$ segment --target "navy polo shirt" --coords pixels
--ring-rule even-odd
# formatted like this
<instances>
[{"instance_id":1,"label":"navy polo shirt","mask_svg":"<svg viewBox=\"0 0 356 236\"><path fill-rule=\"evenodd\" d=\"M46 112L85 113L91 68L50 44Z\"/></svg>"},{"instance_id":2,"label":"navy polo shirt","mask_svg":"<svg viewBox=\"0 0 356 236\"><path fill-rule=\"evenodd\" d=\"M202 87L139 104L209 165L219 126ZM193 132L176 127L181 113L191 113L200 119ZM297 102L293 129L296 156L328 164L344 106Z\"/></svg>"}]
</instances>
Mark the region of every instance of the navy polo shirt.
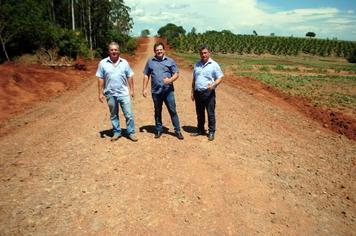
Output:
<instances>
[{"instance_id":1,"label":"navy polo shirt","mask_svg":"<svg viewBox=\"0 0 356 236\"><path fill-rule=\"evenodd\" d=\"M148 60L144 69L144 75L149 76L151 76L151 92L155 94L159 94L164 92L173 91L174 91L174 87L173 84L164 84L163 81L164 78L171 78L174 74L179 72L178 68L175 61L171 58L166 56L164 56L161 60L155 57L151 58Z\"/></svg>"}]
</instances>

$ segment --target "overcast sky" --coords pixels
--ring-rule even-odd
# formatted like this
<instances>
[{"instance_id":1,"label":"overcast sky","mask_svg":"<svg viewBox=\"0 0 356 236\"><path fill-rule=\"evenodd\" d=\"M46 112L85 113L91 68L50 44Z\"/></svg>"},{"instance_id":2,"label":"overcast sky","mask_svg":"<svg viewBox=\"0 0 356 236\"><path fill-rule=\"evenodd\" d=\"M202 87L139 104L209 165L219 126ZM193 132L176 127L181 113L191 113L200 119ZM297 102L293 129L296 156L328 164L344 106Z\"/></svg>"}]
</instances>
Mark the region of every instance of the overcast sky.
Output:
<instances>
[{"instance_id":1,"label":"overcast sky","mask_svg":"<svg viewBox=\"0 0 356 236\"><path fill-rule=\"evenodd\" d=\"M184 28L188 32L194 27L200 32L204 32L208 30L215 30L219 31L225 29L240 34L252 34L254 29L260 35L269 35L272 33L282 36L289 36L304 37L307 32L311 31L316 33L316 37L321 38L335 38L356 41L356 0L262 0L181 0L177 1L157 0L126 0L125 4L131 8L131 16L133 17L134 25L132 32L133 35L139 35L143 29L149 29L152 35L157 34L157 30L168 23L173 23Z\"/></svg>"}]
</instances>

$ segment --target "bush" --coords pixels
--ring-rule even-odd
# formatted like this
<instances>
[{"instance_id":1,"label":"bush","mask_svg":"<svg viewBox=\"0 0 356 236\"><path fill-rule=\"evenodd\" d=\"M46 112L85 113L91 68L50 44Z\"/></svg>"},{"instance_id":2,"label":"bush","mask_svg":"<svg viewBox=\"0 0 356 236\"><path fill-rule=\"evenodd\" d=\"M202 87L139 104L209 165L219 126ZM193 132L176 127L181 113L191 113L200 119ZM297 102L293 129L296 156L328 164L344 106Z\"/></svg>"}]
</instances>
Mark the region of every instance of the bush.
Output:
<instances>
[{"instance_id":1,"label":"bush","mask_svg":"<svg viewBox=\"0 0 356 236\"><path fill-rule=\"evenodd\" d=\"M87 45L84 39L80 37L80 34L81 33L66 29L62 29L62 31L57 43L59 45L57 45L59 49L59 55L64 56L68 56L73 58L77 58L77 56L80 56L87 57L89 53L89 50Z\"/></svg>"},{"instance_id":2,"label":"bush","mask_svg":"<svg viewBox=\"0 0 356 236\"><path fill-rule=\"evenodd\" d=\"M126 48L127 52L131 54L135 54L134 53L137 48L137 40L133 38L131 38L127 41Z\"/></svg>"},{"instance_id":3,"label":"bush","mask_svg":"<svg viewBox=\"0 0 356 236\"><path fill-rule=\"evenodd\" d=\"M102 58L108 56L108 52L107 48L109 43L113 42L113 41L118 43L120 47L120 52L123 53L128 53L133 54L137 48L137 43L136 39L127 35L119 33L118 32L113 30L107 34L109 35L105 35L105 41L103 40L100 44L96 49L96 50L100 55Z\"/></svg>"},{"instance_id":4,"label":"bush","mask_svg":"<svg viewBox=\"0 0 356 236\"><path fill-rule=\"evenodd\" d=\"M284 66L279 64L277 65L276 65L274 69L277 70L285 70Z\"/></svg>"},{"instance_id":5,"label":"bush","mask_svg":"<svg viewBox=\"0 0 356 236\"><path fill-rule=\"evenodd\" d=\"M352 63L356 63L356 49L354 49L347 59L348 61L348 62Z\"/></svg>"}]
</instances>

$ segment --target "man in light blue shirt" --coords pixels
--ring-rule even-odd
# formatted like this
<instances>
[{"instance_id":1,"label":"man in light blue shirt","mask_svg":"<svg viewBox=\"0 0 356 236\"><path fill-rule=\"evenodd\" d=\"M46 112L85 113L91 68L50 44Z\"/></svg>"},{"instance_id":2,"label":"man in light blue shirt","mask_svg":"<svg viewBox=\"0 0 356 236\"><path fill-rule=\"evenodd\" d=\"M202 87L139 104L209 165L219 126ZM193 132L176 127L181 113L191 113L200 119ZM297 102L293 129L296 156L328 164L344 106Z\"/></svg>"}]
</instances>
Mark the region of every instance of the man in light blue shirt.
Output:
<instances>
[{"instance_id":1,"label":"man in light blue shirt","mask_svg":"<svg viewBox=\"0 0 356 236\"><path fill-rule=\"evenodd\" d=\"M164 46L161 42L154 44L154 50L155 56L148 60L144 69L143 90L143 96L147 98L147 88L149 79L151 79L151 92L154 105L155 115L154 113L155 123L155 138L160 138L163 131L162 118L162 108L164 102L170 115L175 131L175 133L178 139L183 140L184 138L181 132L178 115L176 109L174 90L173 82L179 78L178 69L176 63L172 58L165 56Z\"/></svg>"},{"instance_id":2,"label":"man in light blue shirt","mask_svg":"<svg viewBox=\"0 0 356 236\"><path fill-rule=\"evenodd\" d=\"M109 43L109 57L106 58L100 61L96 74L98 78L98 83L99 101L103 103L106 97L110 112L110 117L114 134L110 141L115 141L122 137L118 113L120 105L126 120L126 126L129 139L135 142L138 140L135 134L135 127L131 101L134 96L133 72L128 63L125 59L119 57L120 53L119 46L116 42Z\"/></svg>"},{"instance_id":3,"label":"man in light blue shirt","mask_svg":"<svg viewBox=\"0 0 356 236\"><path fill-rule=\"evenodd\" d=\"M201 135L205 135L205 110L207 110L208 116L208 129L209 127L208 140L213 141L215 136L216 126L215 109L216 101L216 97L215 90L222 80L224 75L219 65L214 60L210 58L210 51L207 45L202 45L199 49L200 56L201 60L198 61L195 65L193 73L192 91L191 96L192 100L195 101L196 110L197 118L197 133L193 134L194 136Z\"/></svg>"}]
</instances>

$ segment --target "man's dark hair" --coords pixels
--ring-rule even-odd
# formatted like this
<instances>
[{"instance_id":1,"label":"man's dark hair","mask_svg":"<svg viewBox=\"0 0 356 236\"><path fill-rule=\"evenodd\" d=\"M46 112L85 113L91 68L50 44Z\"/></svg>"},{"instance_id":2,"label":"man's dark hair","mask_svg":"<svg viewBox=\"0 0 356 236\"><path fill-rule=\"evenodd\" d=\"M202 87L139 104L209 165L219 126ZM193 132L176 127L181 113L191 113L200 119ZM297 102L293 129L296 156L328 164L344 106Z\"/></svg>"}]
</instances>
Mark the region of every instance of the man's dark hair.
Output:
<instances>
[{"instance_id":1,"label":"man's dark hair","mask_svg":"<svg viewBox=\"0 0 356 236\"><path fill-rule=\"evenodd\" d=\"M200 52L205 49L208 49L206 50L210 51L209 46L207 44L204 44L200 45L198 49L199 49L199 53Z\"/></svg>"},{"instance_id":2,"label":"man's dark hair","mask_svg":"<svg viewBox=\"0 0 356 236\"><path fill-rule=\"evenodd\" d=\"M163 43L162 42L158 42L154 44L154 52L158 46L162 46L164 50L165 48L165 47Z\"/></svg>"}]
</instances>

